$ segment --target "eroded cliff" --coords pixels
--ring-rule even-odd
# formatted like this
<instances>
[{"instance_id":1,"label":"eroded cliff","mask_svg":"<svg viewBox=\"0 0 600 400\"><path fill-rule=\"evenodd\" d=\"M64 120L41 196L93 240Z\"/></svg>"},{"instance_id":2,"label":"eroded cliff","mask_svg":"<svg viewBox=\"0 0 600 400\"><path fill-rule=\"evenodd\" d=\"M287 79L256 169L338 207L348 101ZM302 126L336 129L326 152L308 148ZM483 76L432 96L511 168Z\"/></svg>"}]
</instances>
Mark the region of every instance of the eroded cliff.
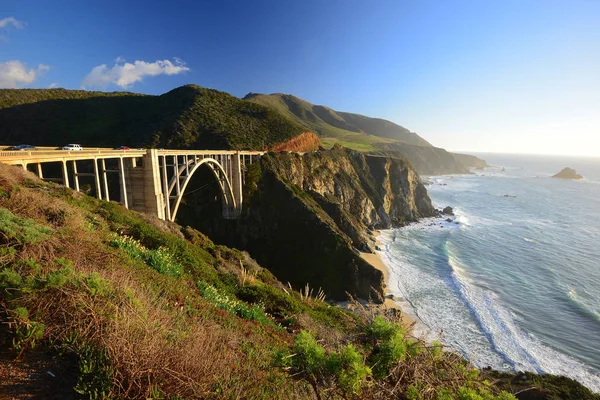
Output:
<instances>
[{"instance_id":1,"label":"eroded cliff","mask_svg":"<svg viewBox=\"0 0 600 400\"><path fill-rule=\"evenodd\" d=\"M417 174L406 160L366 155L337 146L330 150L303 154L270 153L251 166L246 175L244 211L240 220L225 222L196 214L195 225L217 241L248 250L260 263L268 268L281 280L299 287L307 283L314 288L322 287L329 298L345 300L348 293L358 297L375 299L383 293L383 278L381 273L363 260L356 250L373 251L374 243L371 230L404 225L421 217L433 215L434 211L426 191ZM195 201L188 199L186 207L194 207Z\"/></svg>"}]
</instances>

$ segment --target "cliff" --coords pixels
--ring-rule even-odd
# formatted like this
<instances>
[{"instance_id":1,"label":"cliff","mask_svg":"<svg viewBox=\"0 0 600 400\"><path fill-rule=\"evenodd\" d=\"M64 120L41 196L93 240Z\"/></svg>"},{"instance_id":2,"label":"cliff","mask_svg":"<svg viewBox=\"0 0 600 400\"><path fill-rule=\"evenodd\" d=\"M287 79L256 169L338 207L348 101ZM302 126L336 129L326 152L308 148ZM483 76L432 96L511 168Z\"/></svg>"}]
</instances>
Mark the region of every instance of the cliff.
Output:
<instances>
[{"instance_id":1,"label":"cliff","mask_svg":"<svg viewBox=\"0 0 600 400\"><path fill-rule=\"evenodd\" d=\"M355 250L372 251L374 243L369 230L400 226L435 213L429 197L417 174L406 160L366 155L337 146L330 150L301 155L295 154L269 153L249 168L244 191L244 212L239 221L223 221L209 215L212 211L192 211L200 202L188 197L181 211L187 223L193 224L215 240L247 250L282 281L300 287L307 283L314 288L321 287L329 297L341 300L347 300L347 292L357 297L377 299L383 292L382 274L362 259Z\"/></svg>"},{"instance_id":2,"label":"cliff","mask_svg":"<svg viewBox=\"0 0 600 400\"><path fill-rule=\"evenodd\" d=\"M453 154L441 148L433 147L415 146L399 143L387 143L379 145L382 150L376 153L393 157L405 157L413 166L418 173L422 175L464 174L469 173L469 166L465 164Z\"/></svg>"},{"instance_id":3,"label":"cliff","mask_svg":"<svg viewBox=\"0 0 600 400\"><path fill-rule=\"evenodd\" d=\"M471 168L483 169L489 166L486 161L475 156L471 155L456 153L452 153L455 158L466 167Z\"/></svg>"}]
</instances>

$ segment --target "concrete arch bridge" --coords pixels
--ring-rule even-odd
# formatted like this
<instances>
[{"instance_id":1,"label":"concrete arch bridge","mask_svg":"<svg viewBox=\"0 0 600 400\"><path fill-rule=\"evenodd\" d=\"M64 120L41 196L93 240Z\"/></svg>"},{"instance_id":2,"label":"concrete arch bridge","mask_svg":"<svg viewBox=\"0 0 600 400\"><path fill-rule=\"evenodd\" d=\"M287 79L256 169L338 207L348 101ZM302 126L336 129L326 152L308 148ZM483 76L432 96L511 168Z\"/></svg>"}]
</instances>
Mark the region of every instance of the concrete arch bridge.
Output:
<instances>
[{"instance_id":1,"label":"concrete arch bridge","mask_svg":"<svg viewBox=\"0 0 600 400\"><path fill-rule=\"evenodd\" d=\"M151 213L164 220L174 221L187 187L197 169L204 165L208 167L217 181L221 192L223 217L227 219L235 219L240 215L243 203L242 188L244 184L247 166L255 162L265 152L251 151L202 150L159 150L155 149L133 150L88 149L80 151L55 150L51 148L40 148L32 151L0 151L0 162L7 164L17 165L36 173L41 179L58 182L80 192L80 177L93 177L93 191L98 199L119 201L126 207L137 211ZM110 198L110 192L108 174L118 174L119 190L119 198ZM57 177L46 176L51 164L60 165L61 176Z\"/></svg>"}]
</instances>

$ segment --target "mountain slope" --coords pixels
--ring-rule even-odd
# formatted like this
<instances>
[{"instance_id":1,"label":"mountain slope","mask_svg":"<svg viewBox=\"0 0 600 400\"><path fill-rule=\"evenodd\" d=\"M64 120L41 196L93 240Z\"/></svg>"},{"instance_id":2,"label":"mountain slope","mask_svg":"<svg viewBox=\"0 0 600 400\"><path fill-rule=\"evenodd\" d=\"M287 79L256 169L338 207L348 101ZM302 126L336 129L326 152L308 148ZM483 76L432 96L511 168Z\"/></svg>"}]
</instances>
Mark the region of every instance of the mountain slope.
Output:
<instances>
[{"instance_id":1,"label":"mountain slope","mask_svg":"<svg viewBox=\"0 0 600 400\"><path fill-rule=\"evenodd\" d=\"M153 146L187 148L209 148L260 149L285 142L305 132L306 128L267 107L240 99L227 93L192 85L186 85L159 96L142 95L126 92L109 93L59 89L0 89L0 136L5 144L28 143L39 145L58 145L67 142L81 143L85 146Z\"/></svg>"},{"instance_id":2,"label":"mountain slope","mask_svg":"<svg viewBox=\"0 0 600 400\"><path fill-rule=\"evenodd\" d=\"M394 157L400 156L409 160L419 174L428 175L463 173L469 173L469 167L483 167L487 165L484 161L472 156L453 154L444 149L435 147L413 132L390 121L351 113L335 111L328 107L316 105L294 96L280 93L270 95L250 93L244 99L270 107L321 136L322 140L327 148L337 144L359 151L367 152Z\"/></svg>"},{"instance_id":3,"label":"mountain slope","mask_svg":"<svg viewBox=\"0 0 600 400\"><path fill-rule=\"evenodd\" d=\"M369 142L373 144L388 141L385 139L391 139L414 145L425 146L432 146L417 134L387 120L367 117L362 115L335 111L328 107L312 104L295 96L279 93L270 95L250 93L244 99L273 108L323 137L336 138L353 143ZM370 138L365 141L365 136Z\"/></svg>"}]
</instances>

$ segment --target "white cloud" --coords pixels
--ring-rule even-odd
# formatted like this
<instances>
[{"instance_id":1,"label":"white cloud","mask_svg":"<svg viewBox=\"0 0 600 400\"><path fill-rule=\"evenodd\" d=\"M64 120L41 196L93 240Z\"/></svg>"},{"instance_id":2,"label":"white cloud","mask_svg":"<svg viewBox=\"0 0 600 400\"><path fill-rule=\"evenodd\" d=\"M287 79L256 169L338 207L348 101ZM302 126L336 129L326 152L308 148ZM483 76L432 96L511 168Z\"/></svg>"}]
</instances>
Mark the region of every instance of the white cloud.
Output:
<instances>
[{"instance_id":1,"label":"white cloud","mask_svg":"<svg viewBox=\"0 0 600 400\"><path fill-rule=\"evenodd\" d=\"M1 19L0 22L0 28L7 28L12 25L14 27L18 29L24 28L25 24L25 23L21 21L16 20L14 17L6 17L8 18Z\"/></svg>"},{"instance_id":2,"label":"white cloud","mask_svg":"<svg viewBox=\"0 0 600 400\"><path fill-rule=\"evenodd\" d=\"M58 83L56 82L54 82L52 83L47 87L51 89L53 88L57 88L58 87Z\"/></svg>"},{"instance_id":3,"label":"white cloud","mask_svg":"<svg viewBox=\"0 0 600 400\"><path fill-rule=\"evenodd\" d=\"M128 88L137 82L140 82L146 76L169 75L176 75L190 70L181 59L173 58L174 62L167 60L158 60L151 63L144 61L136 61L133 63L124 62L123 57L119 57L115 60L115 64L110 68L105 64L94 67L88 75L84 79L82 83L82 87L100 87L104 88L110 84L116 85L122 88Z\"/></svg>"},{"instance_id":4,"label":"white cloud","mask_svg":"<svg viewBox=\"0 0 600 400\"><path fill-rule=\"evenodd\" d=\"M27 68L25 64L17 60L11 60L6 62L0 62L0 88L16 88L30 84L36 80L43 72L49 70L49 66L40 63L37 68Z\"/></svg>"}]
</instances>

